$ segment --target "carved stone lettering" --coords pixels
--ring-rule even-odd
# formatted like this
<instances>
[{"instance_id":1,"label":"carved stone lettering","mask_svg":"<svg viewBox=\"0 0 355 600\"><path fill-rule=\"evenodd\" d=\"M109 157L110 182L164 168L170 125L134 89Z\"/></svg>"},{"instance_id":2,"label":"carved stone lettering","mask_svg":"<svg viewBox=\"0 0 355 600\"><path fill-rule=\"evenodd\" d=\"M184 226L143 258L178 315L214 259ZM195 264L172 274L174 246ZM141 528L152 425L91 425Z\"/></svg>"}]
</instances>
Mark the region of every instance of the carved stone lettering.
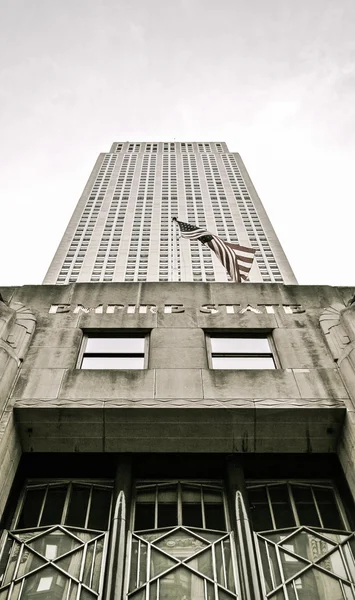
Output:
<instances>
[{"instance_id":1,"label":"carved stone lettering","mask_svg":"<svg viewBox=\"0 0 355 600\"><path fill-rule=\"evenodd\" d=\"M108 304L106 309L106 313L109 314L113 314L117 311L121 310L125 308L125 305L121 304Z\"/></svg>"},{"instance_id":2,"label":"carved stone lettering","mask_svg":"<svg viewBox=\"0 0 355 600\"><path fill-rule=\"evenodd\" d=\"M275 314L275 308L276 308L280 305L276 304L265 304L267 305L261 304L256 305L258 306L265 307L266 313L271 314Z\"/></svg>"},{"instance_id":3,"label":"carved stone lettering","mask_svg":"<svg viewBox=\"0 0 355 600\"><path fill-rule=\"evenodd\" d=\"M200 312L210 314L215 314L219 312L219 310L215 304L205 304L207 305L202 305L200 308Z\"/></svg>"},{"instance_id":4,"label":"carved stone lettering","mask_svg":"<svg viewBox=\"0 0 355 600\"><path fill-rule=\"evenodd\" d=\"M146 305L139 305L139 313L144 314L146 314L148 311L154 314L157 312L157 309L156 305L150 304Z\"/></svg>"},{"instance_id":5,"label":"carved stone lettering","mask_svg":"<svg viewBox=\"0 0 355 600\"><path fill-rule=\"evenodd\" d=\"M83 313L87 314L91 312L96 312L96 308L88 307L85 307L85 306L81 304L77 304L73 311L74 314ZM101 308L99 307L103 305L99 305L97 308Z\"/></svg>"},{"instance_id":6,"label":"carved stone lettering","mask_svg":"<svg viewBox=\"0 0 355 600\"><path fill-rule=\"evenodd\" d=\"M49 310L49 313L53 314L60 313L65 313L69 312L70 308L70 304L52 304Z\"/></svg>"},{"instance_id":7,"label":"carved stone lettering","mask_svg":"<svg viewBox=\"0 0 355 600\"><path fill-rule=\"evenodd\" d=\"M172 305L166 304L164 307L164 313L170 314L173 313L181 313L185 312L185 310L182 304L176 304Z\"/></svg>"},{"instance_id":8,"label":"carved stone lettering","mask_svg":"<svg viewBox=\"0 0 355 600\"><path fill-rule=\"evenodd\" d=\"M252 312L258 314L263 314L261 313L263 312L249 304L247 306L239 311L240 314L243 314L247 312Z\"/></svg>"},{"instance_id":9,"label":"carved stone lettering","mask_svg":"<svg viewBox=\"0 0 355 600\"><path fill-rule=\"evenodd\" d=\"M283 305L284 310L286 314L294 314L305 313L305 309L301 306L303 305L294 304L296 305Z\"/></svg>"},{"instance_id":10,"label":"carved stone lettering","mask_svg":"<svg viewBox=\"0 0 355 600\"><path fill-rule=\"evenodd\" d=\"M240 304L220 304L217 306L221 307L225 307L225 310L226 314L235 314L235 308L240 306Z\"/></svg>"}]
</instances>

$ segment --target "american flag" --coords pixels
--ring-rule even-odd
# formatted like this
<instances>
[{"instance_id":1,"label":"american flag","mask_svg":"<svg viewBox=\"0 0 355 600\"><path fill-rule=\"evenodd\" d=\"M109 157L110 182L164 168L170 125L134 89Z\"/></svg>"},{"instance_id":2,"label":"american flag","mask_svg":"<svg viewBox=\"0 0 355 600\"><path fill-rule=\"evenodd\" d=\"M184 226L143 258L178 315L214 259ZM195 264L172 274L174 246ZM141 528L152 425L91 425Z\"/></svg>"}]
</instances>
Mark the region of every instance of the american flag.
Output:
<instances>
[{"instance_id":1,"label":"american flag","mask_svg":"<svg viewBox=\"0 0 355 600\"><path fill-rule=\"evenodd\" d=\"M240 282L247 280L249 272L251 268L254 259L255 249L224 241L217 236L212 234L203 228L180 221L176 218L174 218L178 225L180 230L181 237L194 241L197 240L204 244L208 245L215 254L227 271L233 281Z\"/></svg>"}]
</instances>

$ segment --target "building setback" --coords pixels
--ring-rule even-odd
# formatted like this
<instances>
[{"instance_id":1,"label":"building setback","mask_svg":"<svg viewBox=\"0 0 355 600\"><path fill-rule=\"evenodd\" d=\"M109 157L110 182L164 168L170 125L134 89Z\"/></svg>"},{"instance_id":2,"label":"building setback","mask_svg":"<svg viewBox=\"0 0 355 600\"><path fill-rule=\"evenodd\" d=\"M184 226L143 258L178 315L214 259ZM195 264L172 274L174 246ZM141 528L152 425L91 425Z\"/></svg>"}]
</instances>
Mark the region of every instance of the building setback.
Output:
<instances>
[{"instance_id":1,"label":"building setback","mask_svg":"<svg viewBox=\"0 0 355 600\"><path fill-rule=\"evenodd\" d=\"M206 245L179 239L171 217L203 227L225 240L256 249L256 257L250 276L252 282L276 282L288 284L297 283L288 261L239 154L230 152L224 142L163 142L121 143L114 142L109 153L100 154L44 280L44 284L65 284L73 282L194 281L227 281L226 271Z\"/></svg>"},{"instance_id":2,"label":"building setback","mask_svg":"<svg viewBox=\"0 0 355 600\"><path fill-rule=\"evenodd\" d=\"M354 289L319 286L183 283L110 283L30 286L0 289L0 392L1 408L0 445L0 503L3 531L0 564L0 600L48 599L151 600L355 600L354 472L355 318Z\"/></svg>"}]
</instances>

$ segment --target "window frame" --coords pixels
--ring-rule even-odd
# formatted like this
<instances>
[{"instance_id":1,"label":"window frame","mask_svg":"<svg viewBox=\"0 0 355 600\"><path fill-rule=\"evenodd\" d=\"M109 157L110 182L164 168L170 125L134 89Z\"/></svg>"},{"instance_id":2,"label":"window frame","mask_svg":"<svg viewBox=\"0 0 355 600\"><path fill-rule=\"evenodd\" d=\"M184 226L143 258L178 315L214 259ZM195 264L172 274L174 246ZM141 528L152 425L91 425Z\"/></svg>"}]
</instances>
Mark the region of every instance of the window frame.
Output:
<instances>
[{"instance_id":1,"label":"window frame","mask_svg":"<svg viewBox=\"0 0 355 600\"><path fill-rule=\"evenodd\" d=\"M271 530L264 530L258 531L254 529L255 534L261 533L267 531L281 531L284 529L294 529L304 527L310 527L316 530L351 531L349 520L342 499L335 481L331 479L281 479L251 479L245 481L249 504L250 503L249 492L251 489L262 488L266 489L267 500L273 526ZM285 484L287 491L290 505L295 521L294 525L287 527L277 527L274 514L274 508L275 502L271 498L269 492L270 487L273 487ZM304 487L310 489L313 497L313 501L317 512L320 523L319 526L302 525L300 522L298 507L294 499L292 486ZM319 502L314 493L314 489L324 489L333 490L335 504L338 510L338 513L344 525L343 529L337 529L333 527L327 527L322 523L323 518L319 509Z\"/></svg>"},{"instance_id":2,"label":"window frame","mask_svg":"<svg viewBox=\"0 0 355 600\"><path fill-rule=\"evenodd\" d=\"M95 371L99 370L112 371L130 370L139 371L148 369L149 343L149 336L150 330L142 330L136 329L132 330L128 328L125 330L105 330L107 329L90 331L84 329L75 369L85 371ZM143 339L144 339L143 362L143 366L140 368L129 369L131 368L113 368L115 369L105 368L87 369L82 366L84 358L88 356L93 357L123 357L128 358L141 357L142 353L108 352L94 352L86 353L86 347L89 339L98 338L110 339L127 338L129 337Z\"/></svg>"},{"instance_id":3,"label":"window frame","mask_svg":"<svg viewBox=\"0 0 355 600\"><path fill-rule=\"evenodd\" d=\"M208 368L211 370L228 370L232 371L247 370L276 370L281 368L280 362L278 358L272 335L272 331L268 330L251 330L229 330L228 332L224 329L222 330L205 330L206 350L207 350ZM212 352L212 347L211 338L216 338L225 339L229 338L236 339L264 339L269 343L270 352L249 352L221 353ZM229 358L236 357L245 358L249 357L254 358L272 358L274 364L274 368L256 369L239 368L221 369L213 366L213 358L220 358ZM226 354L230 354L230 356L225 356Z\"/></svg>"}]
</instances>

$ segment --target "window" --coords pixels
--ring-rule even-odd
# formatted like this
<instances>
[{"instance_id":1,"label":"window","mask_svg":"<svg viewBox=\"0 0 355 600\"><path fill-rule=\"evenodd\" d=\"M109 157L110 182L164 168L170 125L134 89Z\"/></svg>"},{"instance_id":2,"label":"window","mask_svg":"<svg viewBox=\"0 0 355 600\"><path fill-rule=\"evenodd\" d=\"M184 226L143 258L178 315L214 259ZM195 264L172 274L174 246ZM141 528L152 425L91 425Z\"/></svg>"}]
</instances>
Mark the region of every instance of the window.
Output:
<instances>
[{"instance_id":1,"label":"window","mask_svg":"<svg viewBox=\"0 0 355 600\"><path fill-rule=\"evenodd\" d=\"M14 529L3 533L4 544L0 568L1 598L43 598L61 599L74 597L78 600L97 598L102 589L105 559L107 531L109 523L112 489L112 482L98 482L60 480L55 482L32 481L26 485L13 525Z\"/></svg>"},{"instance_id":2,"label":"window","mask_svg":"<svg viewBox=\"0 0 355 600\"><path fill-rule=\"evenodd\" d=\"M145 358L147 356L146 347L147 336L143 334L133 334L129 330L127 333L110 335L96 334L85 334L79 359L79 368L84 369L143 369L146 367Z\"/></svg>"},{"instance_id":3,"label":"window","mask_svg":"<svg viewBox=\"0 0 355 600\"><path fill-rule=\"evenodd\" d=\"M327 600L353 598L351 574L354 568L354 534L350 531L341 502L336 489L332 482L320 481L249 482L248 493L256 541L259 547L260 557L260 569L263 574L264 594L271 598L287 598L295 600Z\"/></svg>"},{"instance_id":4,"label":"window","mask_svg":"<svg viewBox=\"0 0 355 600\"><path fill-rule=\"evenodd\" d=\"M128 598L134 600L149 597L155 599L163 599L226 600L236 599L235 561L233 544L228 523L226 501L222 486L216 482L204 483L186 481L137 484L133 531L131 542L131 556Z\"/></svg>"},{"instance_id":5,"label":"window","mask_svg":"<svg viewBox=\"0 0 355 600\"><path fill-rule=\"evenodd\" d=\"M211 368L216 369L276 369L274 357L270 345L269 339L267 335L255 335L255 336L239 334L227 336L222 336L210 334L209 338L210 344L210 355L211 359L210 364Z\"/></svg>"}]
</instances>

